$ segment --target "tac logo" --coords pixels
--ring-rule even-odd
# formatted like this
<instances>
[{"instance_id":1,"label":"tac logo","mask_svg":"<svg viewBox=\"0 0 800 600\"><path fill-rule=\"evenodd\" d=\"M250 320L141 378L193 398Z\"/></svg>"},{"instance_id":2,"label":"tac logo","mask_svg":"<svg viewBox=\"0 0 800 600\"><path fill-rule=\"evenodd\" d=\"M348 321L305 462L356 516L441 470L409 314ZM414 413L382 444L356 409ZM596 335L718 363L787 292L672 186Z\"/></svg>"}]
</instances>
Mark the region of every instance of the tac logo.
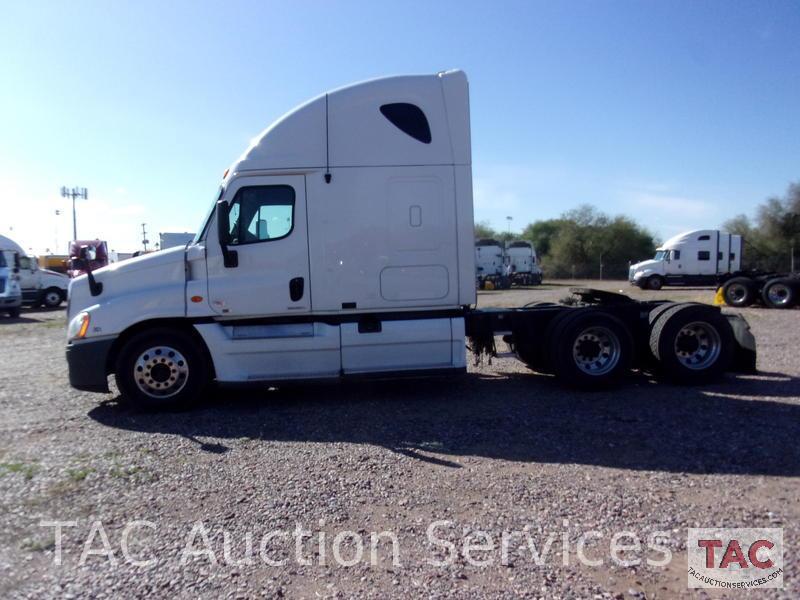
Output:
<instances>
[{"instance_id":1,"label":"tac logo","mask_svg":"<svg viewBox=\"0 0 800 600\"><path fill-rule=\"evenodd\" d=\"M779 528L689 528L687 550L688 556L688 587L693 588L748 589L753 588L783 588L783 530Z\"/></svg>"}]
</instances>

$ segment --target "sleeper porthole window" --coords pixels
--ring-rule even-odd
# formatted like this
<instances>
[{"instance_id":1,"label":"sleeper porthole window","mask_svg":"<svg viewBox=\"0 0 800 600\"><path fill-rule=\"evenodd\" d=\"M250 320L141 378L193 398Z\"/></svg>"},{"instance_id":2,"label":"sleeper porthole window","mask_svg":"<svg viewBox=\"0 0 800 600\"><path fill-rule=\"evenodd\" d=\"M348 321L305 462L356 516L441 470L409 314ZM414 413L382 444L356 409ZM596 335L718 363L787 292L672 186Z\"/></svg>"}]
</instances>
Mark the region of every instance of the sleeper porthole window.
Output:
<instances>
[{"instance_id":1,"label":"sleeper porthole window","mask_svg":"<svg viewBox=\"0 0 800 600\"><path fill-rule=\"evenodd\" d=\"M432 139L429 123L423 111L416 105L409 103L392 103L382 105L379 110L390 122L403 132L422 143L429 144Z\"/></svg>"}]
</instances>

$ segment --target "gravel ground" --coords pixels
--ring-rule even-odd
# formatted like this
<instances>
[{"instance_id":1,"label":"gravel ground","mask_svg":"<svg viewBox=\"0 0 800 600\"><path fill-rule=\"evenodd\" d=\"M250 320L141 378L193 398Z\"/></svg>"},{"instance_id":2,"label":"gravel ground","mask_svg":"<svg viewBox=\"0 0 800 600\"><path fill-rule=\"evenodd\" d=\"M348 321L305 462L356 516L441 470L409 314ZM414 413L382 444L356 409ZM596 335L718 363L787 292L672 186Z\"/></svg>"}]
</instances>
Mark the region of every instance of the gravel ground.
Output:
<instances>
[{"instance_id":1,"label":"gravel ground","mask_svg":"<svg viewBox=\"0 0 800 600\"><path fill-rule=\"evenodd\" d=\"M264 391L223 392L191 413L140 414L121 407L112 395L82 394L68 387L64 354L64 311L26 311L21 319L0 321L0 342L4 352L0 385L0 597L18 597L433 597L662 598L693 596L686 584L686 528L719 526L782 527L785 541L784 589L753 595L791 598L800 594L797 553L800 516L800 366L796 343L800 311L743 310L759 343L759 376L734 376L702 388L678 388L635 375L618 391L598 393L568 392L509 358L471 367L469 375L453 379L311 385ZM568 283L530 289L480 293L479 306L508 306L564 297ZM641 292L619 282L602 284L638 296L710 301L714 292L700 289ZM613 534L628 531L642 542L621 556L640 565L615 565L609 547ZM645 564L665 556L647 545L648 535L661 530L673 559L663 567ZM585 551L599 566L582 565L575 556L578 537L595 529ZM53 528L39 525L46 520L75 521L64 529L58 566ZM298 525L311 537L301 539L303 565L295 557L293 532ZM125 526L139 519L153 524L128 527L128 559L152 562L135 565L122 554ZM371 558L372 534L387 531L396 538L397 561L388 534L377 540L374 562ZM250 565L245 561L248 532L253 542ZM101 554L105 535L114 560ZM338 565L333 550L355 565ZM544 558L537 565L529 541ZM499 550L506 535L507 557ZM99 553L80 558L86 548ZM365 552L357 562L358 541ZM457 545L452 554L443 541Z\"/></svg>"}]
</instances>

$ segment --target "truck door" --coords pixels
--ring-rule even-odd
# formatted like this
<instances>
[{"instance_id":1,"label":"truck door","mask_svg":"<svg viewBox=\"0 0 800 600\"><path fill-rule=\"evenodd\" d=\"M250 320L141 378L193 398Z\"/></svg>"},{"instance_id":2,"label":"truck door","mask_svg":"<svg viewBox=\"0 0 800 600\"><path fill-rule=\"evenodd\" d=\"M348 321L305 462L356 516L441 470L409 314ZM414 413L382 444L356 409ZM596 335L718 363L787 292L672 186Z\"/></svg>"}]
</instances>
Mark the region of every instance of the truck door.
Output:
<instances>
[{"instance_id":1,"label":"truck door","mask_svg":"<svg viewBox=\"0 0 800 600\"><path fill-rule=\"evenodd\" d=\"M39 287L36 275L36 264L34 258L25 256L26 257L19 257L19 279L24 301L35 301L39 292Z\"/></svg>"},{"instance_id":2,"label":"truck door","mask_svg":"<svg viewBox=\"0 0 800 600\"><path fill-rule=\"evenodd\" d=\"M227 247L236 254L238 265L226 267L218 240L215 222L209 229L206 246L207 258L208 301L214 313L232 317L281 315L307 313L311 308L306 210L306 192L304 175L240 177L230 183L224 195L230 206L231 244Z\"/></svg>"}]
</instances>

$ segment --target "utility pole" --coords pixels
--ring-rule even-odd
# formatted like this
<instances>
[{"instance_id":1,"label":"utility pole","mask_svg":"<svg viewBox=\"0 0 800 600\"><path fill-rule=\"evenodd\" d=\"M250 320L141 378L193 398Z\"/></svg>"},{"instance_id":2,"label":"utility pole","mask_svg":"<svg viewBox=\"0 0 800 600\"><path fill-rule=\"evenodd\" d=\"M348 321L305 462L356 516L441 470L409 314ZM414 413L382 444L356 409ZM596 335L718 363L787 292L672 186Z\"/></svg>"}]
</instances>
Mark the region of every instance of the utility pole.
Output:
<instances>
[{"instance_id":1,"label":"utility pole","mask_svg":"<svg viewBox=\"0 0 800 600\"><path fill-rule=\"evenodd\" d=\"M75 202L76 198L88 199L88 192L87 188L83 188L73 187L71 190L62 185L61 192L61 196L65 198L72 198L73 228L73 240L77 240L76 211L76 207Z\"/></svg>"},{"instance_id":2,"label":"utility pole","mask_svg":"<svg viewBox=\"0 0 800 600\"><path fill-rule=\"evenodd\" d=\"M146 223L142 223L141 225L142 229L142 240L144 251L147 252L147 246L149 242L149 241L146 236Z\"/></svg>"},{"instance_id":3,"label":"utility pole","mask_svg":"<svg viewBox=\"0 0 800 600\"><path fill-rule=\"evenodd\" d=\"M513 217L511 216L507 216L506 218L508 225L507 232L510 239L510 230L511 224Z\"/></svg>"}]
</instances>

